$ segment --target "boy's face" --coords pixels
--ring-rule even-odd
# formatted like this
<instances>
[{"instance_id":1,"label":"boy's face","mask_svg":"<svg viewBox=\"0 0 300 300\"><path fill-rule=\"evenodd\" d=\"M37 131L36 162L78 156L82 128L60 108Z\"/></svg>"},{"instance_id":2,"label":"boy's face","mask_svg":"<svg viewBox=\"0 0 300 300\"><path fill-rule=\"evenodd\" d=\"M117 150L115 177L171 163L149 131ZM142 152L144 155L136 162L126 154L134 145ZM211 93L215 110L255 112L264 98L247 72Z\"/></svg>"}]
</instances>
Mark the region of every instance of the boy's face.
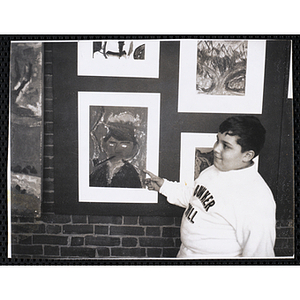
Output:
<instances>
[{"instance_id":1,"label":"boy's face","mask_svg":"<svg viewBox=\"0 0 300 300\"><path fill-rule=\"evenodd\" d=\"M221 171L227 171L241 169L249 166L252 156L250 159L248 151L242 153L242 148L237 142L238 136L232 136L225 133L227 132L221 133L219 132L217 136L217 140L214 146L214 163L215 167Z\"/></svg>"}]
</instances>

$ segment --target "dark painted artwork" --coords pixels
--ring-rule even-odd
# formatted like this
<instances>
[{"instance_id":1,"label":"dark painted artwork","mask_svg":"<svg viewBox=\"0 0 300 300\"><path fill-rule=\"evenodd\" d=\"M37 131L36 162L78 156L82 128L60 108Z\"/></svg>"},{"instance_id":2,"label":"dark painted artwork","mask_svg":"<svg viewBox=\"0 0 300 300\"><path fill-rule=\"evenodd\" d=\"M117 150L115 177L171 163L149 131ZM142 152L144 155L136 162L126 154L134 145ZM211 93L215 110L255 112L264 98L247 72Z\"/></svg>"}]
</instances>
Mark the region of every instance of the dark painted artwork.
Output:
<instances>
[{"instance_id":1,"label":"dark painted artwork","mask_svg":"<svg viewBox=\"0 0 300 300\"><path fill-rule=\"evenodd\" d=\"M194 180L196 180L199 176L201 172L213 164L213 152L212 148L196 148L195 151L195 161L194 176Z\"/></svg>"},{"instance_id":2,"label":"dark painted artwork","mask_svg":"<svg viewBox=\"0 0 300 300\"><path fill-rule=\"evenodd\" d=\"M196 86L197 92L200 94L215 95L234 95L245 96L246 74L248 41L220 41L216 40L212 41L208 40L200 40L197 44L197 63Z\"/></svg>"},{"instance_id":3,"label":"dark painted artwork","mask_svg":"<svg viewBox=\"0 0 300 300\"><path fill-rule=\"evenodd\" d=\"M42 43L11 43L11 50L10 87L10 134L11 196L11 214L14 216L25 216L30 215L39 216L41 207L41 189L42 167L42 145L43 123L42 105L43 89L43 71L42 67L43 55L43 48Z\"/></svg>"},{"instance_id":4,"label":"dark painted artwork","mask_svg":"<svg viewBox=\"0 0 300 300\"><path fill-rule=\"evenodd\" d=\"M90 186L99 187L138 188L144 188L143 183L146 175L140 170L146 169L147 139L147 108L141 107L124 107L102 106L90 106Z\"/></svg>"}]
</instances>

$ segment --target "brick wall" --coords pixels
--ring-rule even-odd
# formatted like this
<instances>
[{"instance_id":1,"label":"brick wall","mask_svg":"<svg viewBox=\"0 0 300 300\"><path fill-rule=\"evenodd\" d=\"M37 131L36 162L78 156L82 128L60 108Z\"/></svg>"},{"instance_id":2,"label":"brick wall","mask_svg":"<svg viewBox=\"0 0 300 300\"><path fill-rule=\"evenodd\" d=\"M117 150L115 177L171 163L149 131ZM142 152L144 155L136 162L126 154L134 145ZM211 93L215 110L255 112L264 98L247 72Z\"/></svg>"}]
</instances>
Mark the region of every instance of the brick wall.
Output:
<instances>
[{"instance_id":1,"label":"brick wall","mask_svg":"<svg viewBox=\"0 0 300 300\"><path fill-rule=\"evenodd\" d=\"M44 68L45 74L44 109L44 163L42 209L41 218L25 217L12 217L12 251L13 257L44 258L124 258L128 257L137 258L148 258L175 257L179 249L180 243L180 217L156 217L134 216L104 216L72 215L57 215L53 213L54 197L53 158L53 104L52 81L52 55L51 44L45 43L45 63ZM277 239L275 247L276 254L280 256L293 255L293 220L279 220L277 224Z\"/></svg>"}]
</instances>

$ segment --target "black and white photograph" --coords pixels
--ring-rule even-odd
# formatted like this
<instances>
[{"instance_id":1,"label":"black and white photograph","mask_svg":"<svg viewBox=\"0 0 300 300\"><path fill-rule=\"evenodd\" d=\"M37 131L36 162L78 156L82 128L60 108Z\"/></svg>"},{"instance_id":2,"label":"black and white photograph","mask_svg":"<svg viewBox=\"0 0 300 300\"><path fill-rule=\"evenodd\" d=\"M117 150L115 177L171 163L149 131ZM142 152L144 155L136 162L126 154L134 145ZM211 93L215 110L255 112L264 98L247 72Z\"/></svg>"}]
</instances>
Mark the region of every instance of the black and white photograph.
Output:
<instances>
[{"instance_id":1,"label":"black and white photograph","mask_svg":"<svg viewBox=\"0 0 300 300\"><path fill-rule=\"evenodd\" d=\"M8 175L11 183L8 189L10 230L9 257L15 259L39 259L119 264L122 260L133 262L188 263L220 263L224 261L253 264L292 261L295 257L295 223L293 139L293 96L291 92L291 39L205 38L163 38L141 39L111 38L64 41L13 42L10 61L10 134Z\"/></svg>"}]
</instances>

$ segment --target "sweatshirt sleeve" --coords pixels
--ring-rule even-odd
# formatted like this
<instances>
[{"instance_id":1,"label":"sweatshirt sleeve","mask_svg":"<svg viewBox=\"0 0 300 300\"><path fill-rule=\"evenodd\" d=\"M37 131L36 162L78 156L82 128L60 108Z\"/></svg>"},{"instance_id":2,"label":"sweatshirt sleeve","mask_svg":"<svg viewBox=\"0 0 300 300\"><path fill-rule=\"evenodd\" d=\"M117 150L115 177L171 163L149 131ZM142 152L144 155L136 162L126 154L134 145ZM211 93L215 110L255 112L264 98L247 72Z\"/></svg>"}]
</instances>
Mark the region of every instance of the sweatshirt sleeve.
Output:
<instances>
[{"instance_id":1,"label":"sweatshirt sleeve","mask_svg":"<svg viewBox=\"0 0 300 300\"><path fill-rule=\"evenodd\" d=\"M251 215L246 215L244 219L243 226L239 232L237 232L239 241L242 246L243 250L242 255L244 257L274 257L274 247L276 235L276 230L275 209L275 205L272 207L268 207L268 213L262 209Z\"/></svg>"},{"instance_id":2,"label":"sweatshirt sleeve","mask_svg":"<svg viewBox=\"0 0 300 300\"><path fill-rule=\"evenodd\" d=\"M172 182L165 179L164 178L164 182L160 189L160 193L167 197L167 201L172 204L182 207L187 207L190 199L193 193L193 187L187 186L183 184L176 182Z\"/></svg>"}]
</instances>

